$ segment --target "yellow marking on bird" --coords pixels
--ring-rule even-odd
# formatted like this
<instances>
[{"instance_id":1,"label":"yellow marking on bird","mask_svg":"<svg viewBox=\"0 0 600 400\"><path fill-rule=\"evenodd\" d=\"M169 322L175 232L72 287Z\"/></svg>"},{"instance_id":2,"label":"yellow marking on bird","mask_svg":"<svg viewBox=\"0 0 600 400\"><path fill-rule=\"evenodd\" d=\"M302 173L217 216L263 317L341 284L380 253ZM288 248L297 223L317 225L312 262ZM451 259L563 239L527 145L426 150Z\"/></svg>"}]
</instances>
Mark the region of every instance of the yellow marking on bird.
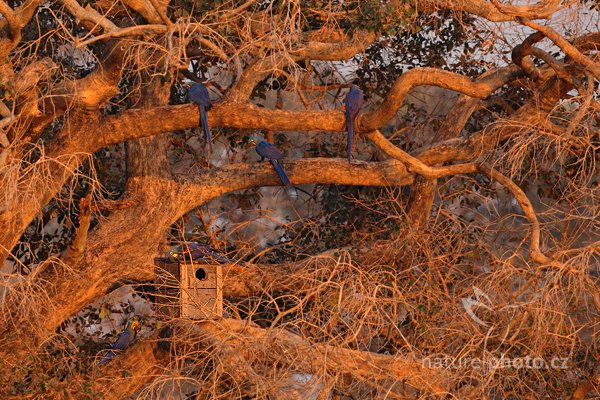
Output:
<instances>
[{"instance_id":1,"label":"yellow marking on bird","mask_svg":"<svg viewBox=\"0 0 600 400\"><path fill-rule=\"evenodd\" d=\"M131 329L137 331L139 331L141 328L141 326L137 320L134 320L131 325Z\"/></svg>"}]
</instances>

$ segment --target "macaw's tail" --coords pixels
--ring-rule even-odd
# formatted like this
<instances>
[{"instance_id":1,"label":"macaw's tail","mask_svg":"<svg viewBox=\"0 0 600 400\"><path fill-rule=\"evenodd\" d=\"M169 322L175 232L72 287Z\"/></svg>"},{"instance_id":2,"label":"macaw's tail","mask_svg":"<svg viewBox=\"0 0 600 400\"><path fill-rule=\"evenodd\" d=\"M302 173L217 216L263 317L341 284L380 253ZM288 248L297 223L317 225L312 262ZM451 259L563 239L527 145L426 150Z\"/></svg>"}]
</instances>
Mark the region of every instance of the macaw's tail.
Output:
<instances>
[{"instance_id":1,"label":"macaw's tail","mask_svg":"<svg viewBox=\"0 0 600 400\"><path fill-rule=\"evenodd\" d=\"M103 364L112 358L115 354L112 350L110 351L109 351L107 355L97 364L99 366Z\"/></svg>"},{"instance_id":2,"label":"macaw's tail","mask_svg":"<svg viewBox=\"0 0 600 400\"><path fill-rule=\"evenodd\" d=\"M206 109L202 106L199 105L200 120L200 124L202 127L207 141L209 146L209 156L211 152L212 154L212 145L210 129L208 123L207 114Z\"/></svg>"},{"instance_id":3,"label":"macaw's tail","mask_svg":"<svg viewBox=\"0 0 600 400\"><path fill-rule=\"evenodd\" d=\"M279 177L283 185L287 186L288 187L292 187L292 185L283 168L280 163L276 160L270 160L270 161Z\"/></svg>"},{"instance_id":4,"label":"macaw's tail","mask_svg":"<svg viewBox=\"0 0 600 400\"><path fill-rule=\"evenodd\" d=\"M347 111L345 112L346 116L347 136L347 157L349 164L351 161L351 155L354 143L354 121L351 117L349 112Z\"/></svg>"}]
</instances>

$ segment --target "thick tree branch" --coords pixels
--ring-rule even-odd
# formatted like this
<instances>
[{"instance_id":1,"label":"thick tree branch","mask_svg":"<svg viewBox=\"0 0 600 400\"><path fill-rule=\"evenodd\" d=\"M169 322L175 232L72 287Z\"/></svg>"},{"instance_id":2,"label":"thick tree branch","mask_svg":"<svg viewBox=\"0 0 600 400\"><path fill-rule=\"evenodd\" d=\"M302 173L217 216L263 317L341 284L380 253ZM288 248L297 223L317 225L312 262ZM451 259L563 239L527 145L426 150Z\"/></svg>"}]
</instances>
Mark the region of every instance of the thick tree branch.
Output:
<instances>
[{"instance_id":1,"label":"thick tree branch","mask_svg":"<svg viewBox=\"0 0 600 400\"><path fill-rule=\"evenodd\" d=\"M226 343L230 342L235 343L238 335L245 337L246 346L251 352L252 346L248 344L248 340L265 341L282 345L285 349L285 354L278 358L283 362L291 362L294 368L310 373L321 373L329 371L333 373L346 373L368 385L376 385L382 381L391 380L395 382L406 382L416 388L421 388L432 394L444 394L448 392L443 371L426 368L420 360L408 357L392 356L348 349L324 344L312 343L301 337L283 329L265 330L251 326L243 321L229 319L220 321L208 321L200 323L203 329L207 330ZM238 349L243 352L244 348Z\"/></svg>"},{"instance_id":2,"label":"thick tree branch","mask_svg":"<svg viewBox=\"0 0 600 400\"><path fill-rule=\"evenodd\" d=\"M161 22L161 18L157 10L153 6L153 5L146 1L132 0L122 0L123 3L131 8L137 12L143 17L151 24L157 24Z\"/></svg>"},{"instance_id":3,"label":"thick tree branch","mask_svg":"<svg viewBox=\"0 0 600 400\"><path fill-rule=\"evenodd\" d=\"M575 46L570 43L559 34L555 30L548 26L544 26L524 18L520 18L519 20L522 24L538 31L555 43L566 55L570 57L578 63L586 67L589 71L593 73L596 79L600 80L600 65L589 58L579 51L576 46Z\"/></svg>"},{"instance_id":4,"label":"thick tree branch","mask_svg":"<svg viewBox=\"0 0 600 400\"><path fill-rule=\"evenodd\" d=\"M100 27L106 32L114 31L118 31L120 28L109 19L88 5L84 8L75 0L60 0L70 14L74 16L78 22L81 21L86 21L91 22Z\"/></svg>"},{"instance_id":5,"label":"thick tree branch","mask_svg":"<svg viewBox=\"0 0 600 400\"><path fill-rule=\"evenodd\" d=\"M296 185L312 183L375 186L399 186L409 184L414 179L401 162L393 161L368 163L360 161L356 161L350 164L341 159L319 158L308 158L291 161L284 160L282 164L292 183ZM227 192L255 187L270 186L280 186L280 181L269 162L252 164L230 164L220 168L205 171L187 180L180 190L181 200L184 208L191 209L211 198L217 197Z\"/></svg>"},{"instance_id":6,"label":"thick tree branch","mask_svg":"<svg viewBox=\"0 0 600 400\"><path fill-rule=\"evenodd\" d=\"M511 53L511 57L514 64L522 68L526 72L528 76L535 80L539 78L539 73L533 62L527 57L532 54L531 50L533 45L534 44L540 41L544 38L543 34L539 32L535 32L528 37L520 44L515 47Z\"/></svg>"},{"instance_id":7,"label":"thick tree branch","mask_svg":"<svg viewBox=\"0 0 600 400\"><path fill-rule=\"evenodd\" d=\"M361 131L371 131L379 129L393 117L401 106L407 94L416 86L429 85L452 90L480 99L486 98L499 87L494 83L499 80L503 82L510 81L518 71L510 67L500 69L480 80L474 82L469 78L459 74L432 68L414 68L401 75L392 87L383 102L374 110L360 117L359 126Z\"/></svg>"},{"instance_id":8,"label":"thick tree branch","mask_svg":"<svg viewBox=\"0 0 600 400\"><path fill-rule=\"evenodd\" d=\"M92 73L81 79L63 82L48 96L44 97L41 106L42 115L32 120L30 126L30 135L38 135L47 124L63 115L69 109L87 109L96 111L102 105L119 92L118 84L120 79L127 50L125 46L112 43L108 45L101 65ZM81 142L75 151L84 151L85 146ZM99 117L99 113L93 115L93 120Z\"/></svg>"},{"instance_id":9,"label":"thick tree branch","mask_svg":"<svg viewBox=\"0 0 600 400\"><path fill-rule=\"evenodd\" d=\"M79 226L75 234L73 239L63 255L62 260L68 265L73 265L79 262L83 256L87 241L88 233L91 221L91 194L89 194L79 201Z\"/></svg>"},{"instance_id":10,"label":"thick tree branch","mask_svg":"<svg viewBox=\"0 0 600 400\"><path fill-rule=\"evenodd\" d=\"M441 9L448 10L462 11L482 17L493 22L509 22L514 20L515 16L523 16L532 19L536 19L547 18L559 10L559 2L555 0L548 1L544 0L534 4L519 6L512 6L502 5L498 7L493 4L484 0L465 0L461 1L451 0L425 0L420 2L421 7L424 7L423 11L436 11Z\"/></svg>"},{"instance_id":11,"label":"thick tree branch","mask_svg":"<svg viewBox=\"0 0 600 400\"><path fill-rule=\"evenodd\" d=\"M0 38L0 59L4 59L18 44L21 39L22 34L21 31L33 16L42 0L27 0L14 10L3 0L0 0L0 13L5 17L0 22L0 30L7 26L8 28L9 38Z\"/></svg>"},{"instance_id":12,"label":"thick tree branch","mask_svg":"<svg viewBox=\"0 0 600 400\"><path fill-rule=\"evenodd\" d=\"M227 127L245 129L269 129L283 131L302 130L343 131L344 121L343 112L337 110L333 111L303 111L272 110L258 107L250 103L230 103L224 102L215 104L208 114L209 124L215 127ZM138 137L152 136L158 133L196 127L198 123L198 107L192 104L158 107L146 110L140 109L133 109L114 116L104 117L90 135L90 145L95 149L111 144Z\"/></svg>"},{"instance_id":13,"label":"thick tree branch","mask_svg":"<svg viewBox=\"0 0 600 400\"><path fill-rule=\"evenodd\" d=\"M543 0L537 3L530 5L509 5L501 3L499 0L489 0L502 14L509 16L536 19L547 18L557 11L558 11L561 6L561 0Z\"/></svg>"},{"instance_id":14,"label":"thick tree branch","mask_svg":"<svg viewBox=\"0 0 600 400\"><path fill-rule=\"evenodd\" d=\"M592 74L586 71L585 73L587 80L586 86L582 87L578 85L577 89L579 91L583 101L580 104L579 108L574 116L571 120L565 132L565 136L570 137L588 112L592 102L594 93L594 80Z\"/></svg>"},{"instance_id":15,"label":"thick tree branch","mask_svg":"<svg viewBox=\"0 0 600 400\"><path fill-rule=\"evenodd\" d=\"M503 124L497 127L493 126L475 133L466 139L452 139L432 145L419 151L416 157L428 165L432 165L452 161L468 161L473 160L480 156L486 151L494 147L501 141L516 133L514 127L507 124ZM545 83L539 91L540 95L528 102L512 115L511 119L518 121L522 125L529 125L536 128L541 128L545 126L548 115L555 106L557 101L564 97L572 89L572 85L557 78L554 78Z\"/></svg>"},{"instance_id":16,"label":"thick tree branch","mask_svg":"<svg viewBox=\"0 0 600 400\"><path fill-rule=\"evenodd\" d=\"M471 163L434 167L430 167L417 158L412 156L395 146L377 130L367 133L367 136L378 148L391 157L405 164L409 171L413 172L428 178L439 178L453 175L471 173L477 171L477 166Z\"/></svg>"},{"instance_id":17,"label":"thick tree branch","mask_svg":"<svg viewBox=\"0 0 600 400\"><path fill-rule=\"evenodd\" d=\"M227 95L227 101L236 102L238 103L247 101L257 84L274 71L282 69L290 63L308 58L314 60L346 60L363 51L376 39L376 35L371 32L361 32L356 33L353 38L345 42L335 43L309 42L299 49L294 50L289 53L277 53L262 57L246 68L235 84L230 89Z\"/></svg>"},{"instance_id":18,"label":"thick tree branch","mask_svg":"<svg viewBox=\"0 0 600 400\"><path fill-rule=\"evenodd\" d=\"M359 117L361 131L369 131L379 129L393 117L401 105L407 93L416 86L431 85L451 89L478 98L485 98L501 85L520 74L520 68L513 66L494 71L482 78L480 82L473 82L468 78L461 75L430 68L416 68L402 75L395 84L389 94L379 108ZM215 105L208 115L210 125L236 128L255 129L267 129L281 131L301 130L306 131L316 130L343 132L345 122L343 112L338 110L320 111L297 111L275 110L261 108L247 102L235 103L225 101ZM197 107L192 104L155 108L151 110L135 109L126 111L117 115L104 118L91 134L92 139L89 143L91 147L88 152L107 145L138 137L149 136L162 132L195 127L198 120Z\"/></svg>"},{"instance_id":19,"label":"thick tree branch","mask_svg":"<svg viewBox=\"0 0 600 400\"><path fill-rule=\"evenodd\" d=\"M442 394L447 392L445 373L427 367L416 358L385 355L336 347L325 344L313 343L284 329L265 330L248 321L226 319L218 321L188 322L178 321L136 344L104 366L99 369L100 375L94 383L95 391L103 394L108 399L127 398L151 380L174 359L183 357L193 362L201 362L197 356L210 354L209 358L219 360L214 369L223 371L234 380L230 383L247 386L242 390L248 395L273 395L278 399L285 395L277 385L271 384L255 372L255 366L248 361L255 358L252 354L253 345L268 341L276 344L272 357L278 359L281 368L290 368L312 374L336 374L342 372L370 386L378 387L383 381L404 382L433 394ZM125 383L120 378L125 370L129 373ZM76 382L68 392L76 393L78 387Z\"/></svg>"},{"instance_id":20,"label":"thick tree branch","mask_svg":"<svg viewBox=\"0 0 600 400\"><path fill-rule=\"evenodd\" d=\"M0 0L0 13L3 17L5 21L5 26L8 25L8 30L10 37L14 37L19 35L20 31L19 27L18 20L12 8L4 1Z\"/></svg>"},{"instance_id":21,"label":"thick tree branch","mask_svg":"<svg viewBox=\"0 0 600 400\"><path fill-rule=\"evenodd\" d=\"M573 74L569 72L564 63L558 60L548 53L542 50L535 47L530 48L530 54L544 61L555 72L557 76L564 80L568 82L575 82L575 78Z\"/></svg>"}]
</instances>

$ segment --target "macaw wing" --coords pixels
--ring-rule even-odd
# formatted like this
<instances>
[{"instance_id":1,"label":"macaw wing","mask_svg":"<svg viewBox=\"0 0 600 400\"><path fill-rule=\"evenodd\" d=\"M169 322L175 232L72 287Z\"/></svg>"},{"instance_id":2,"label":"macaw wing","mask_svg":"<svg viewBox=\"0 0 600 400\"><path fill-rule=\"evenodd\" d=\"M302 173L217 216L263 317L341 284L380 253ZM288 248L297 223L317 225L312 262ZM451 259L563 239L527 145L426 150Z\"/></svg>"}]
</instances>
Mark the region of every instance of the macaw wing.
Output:
<instances>
[{"instance_id":1,"label":"macaw wing","mask_svg":"<svg viewBox=\"0 0 600 400\"><path fill-rule=\"evenodd\" d=\"M357 87L353 86L346 97L345 101L346 109L352 119L356 118L363 104L364 100L364 96L361 90Z\"/></svg>"},{"instance_id":2,"label":"macaw wing","mask_svg":"<svg viewBox=\"0 0 600 400\"><path fill-rule=\"evenodd\" d=\"M263 157L272 160L279 160L279 159L283 158L283 154L273 145L269 143L262 141L257 147L257 152Z\"/></svg>"},{"instance_id":3,"label":"macaw wing","mask_svg":"<svg viewBox=\"0 0 600 400\"><path fill-rule=\"evenodd\" d=\"M128 345L131 342L132 336L130 332L125 331L119 334L116 341L114 343L112 347L112 349L119 350L124 350Z\"/></svg>"},{"instance_id":4,"label":"macaw wing","mask_svg":"<svg viewBox=\"0 0 600 400\"><path fill-rule=\"evenodd\" d=\"M188 91L188 95L190 99L199 105L203 106L207 111L213 106L210 100L210 96L208 90L204 84L198 83L194 83Z\"/></svg>"},{"instance_id":5,"label":"macaw wing","mask_svg":"<svg viewBox=\"0 0 600 400\"><path fill-rule=\"evenodd\" d=\"M201 85L194 84L189 88L188 93L188 97L194 102L199 104L202 100L202 90L200 86Z\"/></svg>"}]
</instances>

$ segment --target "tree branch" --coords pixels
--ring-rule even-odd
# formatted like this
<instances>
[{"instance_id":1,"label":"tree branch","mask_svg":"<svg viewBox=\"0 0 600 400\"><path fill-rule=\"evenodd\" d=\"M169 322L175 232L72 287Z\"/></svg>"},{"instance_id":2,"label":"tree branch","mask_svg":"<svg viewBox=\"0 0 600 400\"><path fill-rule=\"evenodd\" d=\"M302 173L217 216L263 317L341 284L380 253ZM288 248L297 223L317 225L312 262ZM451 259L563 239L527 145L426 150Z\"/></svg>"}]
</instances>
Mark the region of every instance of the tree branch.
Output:
<instances>
[{"instance_id":1,"label":"tree branch","mask_svg":"<svg viewBox=\"0 0 600 400\"><path fill-rule=\"evenodd\" d=\"M321 111L300 111L272 110L256 106L250 103L235 103L223 102L215 104L208 114L209 124L214 127L225 127L245 129L269 129L287 131L299 130L306 131L314 130L342 132L344 124L343 112L337 110ZM90 148L96 149L112 144L139 137L151 136L158 133L196 127L198 123L198 108L193 104L158 107L151 109L132 109L116 115L104 117L90 134Z\"/></svg>"},{"instance_id":2,"label":"tree branch","mask_svg":"<svg viewBox=\"0 0 600 400\"><path fill-rule=\"evenodd\" d=\"M394 158L405 163L411 171L428 178L440 178L444 176L477 172L479 170L509 189L521 207L526 217L532 226L532 232L530 246L530 256L537 263L555 266L561 266L561 264L552 261L542 253L539 247L540 239L541 235L539 222L531 203L525 194L514 182L497 171L484 164L471 163L438 167L429 167L418 159L409 155L395 146L390 142L378 131L373 131L367 135L382 151Z\"/></svg>"},{"instance_id":3,"label":"tree branch","mask_svg":"<svg viewBox=\"0 0 600 400\"><path fill-rule=\"evenodd\" d=\"M366 135L378 148L391 157L405 164L410 171L431 179L436 178L453 175L471 173L477 171L477 165L470 163L436 167L430 167L417 158L410 155L392 144L388 139L383 136L379 130L374 130Z\"/></svg>"},{"instance_id":4,"label":"tree branch","mask_svg":"<svg viewBox=\"0 0 600 400\"><path fill-rule=\"evenodd\" d=\"M513 50L511 54L511 58L514 64L520 67L526 72L528 76L535 80L539 79L540 75L539 72L533 63L527 56L532 55L531 49L534 44L540 41L544 38L543 34L539 32L535 32L528 37L520 44L516 46Z\"/></svg>"},{"instance_id":5,"label":"tree branch","mask_svg":"<svg viewBox=\"0 0 600 400\"><path fill-rule=\"evenodd\" d=\"M99 26L103 29L104 33L114 31L118 31L119 27L106 17L98 12L88 5L84 8L75 0L60 0L67 10L75 17L77 21L88 21L93 23L97 26ZM92 32L95 29L91 29Z\"/></svg>"},{"instance_id":6,"label":"tree branch","mask_svg":"<svg viewBox=\"0 0 600 400\"><path fill-rule=\"evenodd\" d=\"M495 84L498 80L505 82L514 78L518 71L515 66L496 70L496 71L479 80L474 82L469 78L459 74L432 68L415 68L406 72L399 77L382 103L374 110L359 117L359 129L364 132L379 129L393 117L401 106L407 94L414 88L418 86L427 85L448 89L480 99L486 98L499 87Z\"/></svg>"},{"instance_id":7,"label":"tree branch","mask_svg":"<svg viewBox=\"0 0 600 400\"><path fill-rule=\"evenodd\" d=\"M67 248L62 257L63 262L69 265L74 265L82 259L87 241L88 233L91 221L91 193L90 193L80 200L79 205L80 212L79 215L79 226L70 245Z\"/></svg>"},{"instance_id":8,"label":"tree branch","mask_svg":"<svg viewBox=\"0 0 600 400\"><path fill-rule=\"evenodd\" d=\"M514 17L518 17L536 19L543 19L547 18L557 11L558 11L561 5L561 0L543 0L535 4L529 5L519 5L517 6L504 4L497 0L489 0L503 15Z\"/></svg>"},{"instance_id":9,"label":"tree branch","mask_svg":"<svg viewBox=\"0 0 600 400\"><path fill-rule=\"evenodd\" d=\"M480 16L492 22L510 22L514 20L515 16L526 16L531 19L548 18L559 9L557 0L548 1L543 0L536 4L520 6L503 6L501 10L493 4L487 2L482 0L465 0L461 1L449 0L425 0L420 3L425 11L436 11L442 9L448 10L463 11L475 15Z\"/></svg>"},{"instance_id":10,"label":"tree branch","mask_svg":"<svg viewBox=\"0 0 600 400\"><path fill-rule=\"evenodd\" d=\"M516 133L513 126L504 124L497 127L493 126L473 134L466 139L452 139L432 145L419 151L416 156L428 166L451 161L468 161L473 160L503 140ZM572 85L558 78L554 78L545 83L539 91L540 95L532 99L513 114L510 118L524 125L530 125L537 128L543 127L550 111L555 107L557 101L564 97L572 89Z\"/></svg>"},{"instance_id":11,"label":"tree branch","mask_svg":"<svg viewBox=\"0 0 600 400\"><path fill-rule=\"evenodd\" d=\"M543 26L532 21L526 18L520 18L519 20L522 24L538 31L555 43L564 53L580 64L586 67L589 71L593 73L596 79L600 80L600 65L587 57L549 26Z\"/></svg>"},{"instance_id":12,"label":"tree branch","mask_svg":"<svg viewBox=\"0 0 600 400\"><path fill-rule=\"evenodd\" d=\"M519 67L513 66L500 69L482 77L480 82L473 82L468 78L461 75L430 68L417 68L407 72L400 77L382 104L375 110L359 117L360 130L364 132L379 129L393 117L402 103L407 93L416 86L431 85L451 89L478 98L485 98L499 87L498 82L504 83L521 74ZM296 111L274 110L258 107L248 102L233 103L228 100L214 105L208 115L210 125L246 129L266 129L282 131L309 131L313 130L342 132L344 128L345 118L342 110L314 111ZM197 108L192 104L154 108L150 110L132 109L116 115L103 118L90 135L93 139L88 142L90 151L112 144L137 137L150 136L162 132L195 127L199 118Z\"/></svg>"},{"instance_id":13,"label":"tree branch","mask_svg":"<svg viewBox=\"0 0 600 400\"><path fill-rule=\"evenodd\" d=\"M11 7L4 1L0 0L0 13L4 17L5 23L8 27L9 35L11 38L19 35L20 33L19 25L15 13Z\"/></svg>"},{"instance_id":14,"label":"tree branch","mask_svg":"<svg viewBox=\"0 0 600 400\"><path fill-rule=\"evenodd\" d=\"M234 388L251 396L270 395L280 399L285 395L279 385L275 385L255 372L253 349L268 341L275 352L271 357L278 359L279 368L289 368L309 374L337 374L341 372L369 386L378 387L383 383L391 380L393 384L404 382L432 394L447 393L447 374L427 367L421 360L407 356L392 356L342 348L325 344L311 342L284 329L264 330L249 321L228 319L217 321L176 321L150 337L135 344L99 370L100 374L94 382L94 390L110 399L126 398L132 395L166 368L170 360L176 358L185 358L192 362L201 363L204 356L217 361L212 370L216 372L223 371L228 375L230 384L237 385L250 382L250 388ZM68 391L74 394L79 390L79 382L74 382ZM127 380L120 378L127 370Z\"/></svg>"},{"instance_id":15,"label":"tree branch","mask_svg":"<svg viewBox=\"0 0 600 400\"><path fill-rule=\"evenodd\" d=\"M153 6L153 5L146 1L134 0L122 0L123 3L131 8L137 12L143 17L151 24L157 24L161 22L161 18L157 10Z\"/></svg>"},{"instance_id":16,"label":"tree branch","mask_svg":"<svg viewBox=\"0 0 600 400\"><path fill-rule=\"evenodd\" d=\"M42 0L27 0L14 10L3 0L0 0L0 13L5 17L0 22L0 30L7 26L8 28L9 37L0 39L0 59L4 59L18 44L21 39L21 31L34 15L35 11Z\"/></svg>"},{"instance_id":17,"label":"tree branch","mask_svg":"<svg viewBox=\"0 0 600 400\"><path fill-rule=\"evenodd\" d=\"M227 101L239 103L247 101L257 84L274 71L283 69L286 66L293 62L307 58L315 60L345 60L365 50L376 38L375 33L362 31L355 34L353 38L346 42L336 43L309 42L301 48L292 51L288 53L281 52L262 57L246 68L235 84L230 88L226 98Z\"/></svg>"},{"instance_id":18,"label":"tree branch","mask_svg":"<svg viewBox=\"0 0 600 400\"><path fill-rule=\"evenodd\" d=\"M533 206L522 189L517 186L513 181L496 170L483 163L478 165L478 170L497 181L508 189L513 195L521 207L525 216L531 225L532 229L530 244L530 255L531 259L538 263L559 268L564 266L560 263L552 260L542 253L540 249L540 244L541 232L539 222Z\"/></svg>"},{"instance_id":19,"label":"tree branch","mask_svg":"<svg viewBox=\"0 0 600 400\"><path fill-rule=\"evenodd\" d=\"M370 186L399 186L408 184L412 181L413 177L406 169L403 163L395 161L379 162L369 162L355 161L350 164L341 159L319 158L308 158L295 160L285 160L281 162L293 185L317 183L324 184L359 185ZM252 164L244 163L226 165L222 167L203 171L195 176L187 179L179 191L182 205L186 210L197 206L211 198L217 197L227 192L255 187L272 186L281 186L280 180L269 162Z\"/></svg>"},{"instance_id":20,"label":"tree branch","mask_svg":"<svg viewBox=\"0 0 600 400\"><path fill-rule=\"evenodd\" d=\"M199 323L202 328L210 332L225 343L232 342L234 347L238 335L243 336L244 349L240 347L239 351L252 350L251 339L260 342L277 343L284 347L285 353L277 357L281 362L291 363L295 370L300 370L306 373L321 373L331 371L331 373L346 373L367 385L376 386L383 381L391 379L395 383L405 381L413 387L423 389L432 394L446 394L448 390L444 373L439 370L427 368L420 360L409 357L393 356L349 349L318 343L312 343L305 339L284 329L278 329L266 330L251 326L245 322L238 320L227 319L220 321L207 321Z\"/></svg>"}]
</instances>

